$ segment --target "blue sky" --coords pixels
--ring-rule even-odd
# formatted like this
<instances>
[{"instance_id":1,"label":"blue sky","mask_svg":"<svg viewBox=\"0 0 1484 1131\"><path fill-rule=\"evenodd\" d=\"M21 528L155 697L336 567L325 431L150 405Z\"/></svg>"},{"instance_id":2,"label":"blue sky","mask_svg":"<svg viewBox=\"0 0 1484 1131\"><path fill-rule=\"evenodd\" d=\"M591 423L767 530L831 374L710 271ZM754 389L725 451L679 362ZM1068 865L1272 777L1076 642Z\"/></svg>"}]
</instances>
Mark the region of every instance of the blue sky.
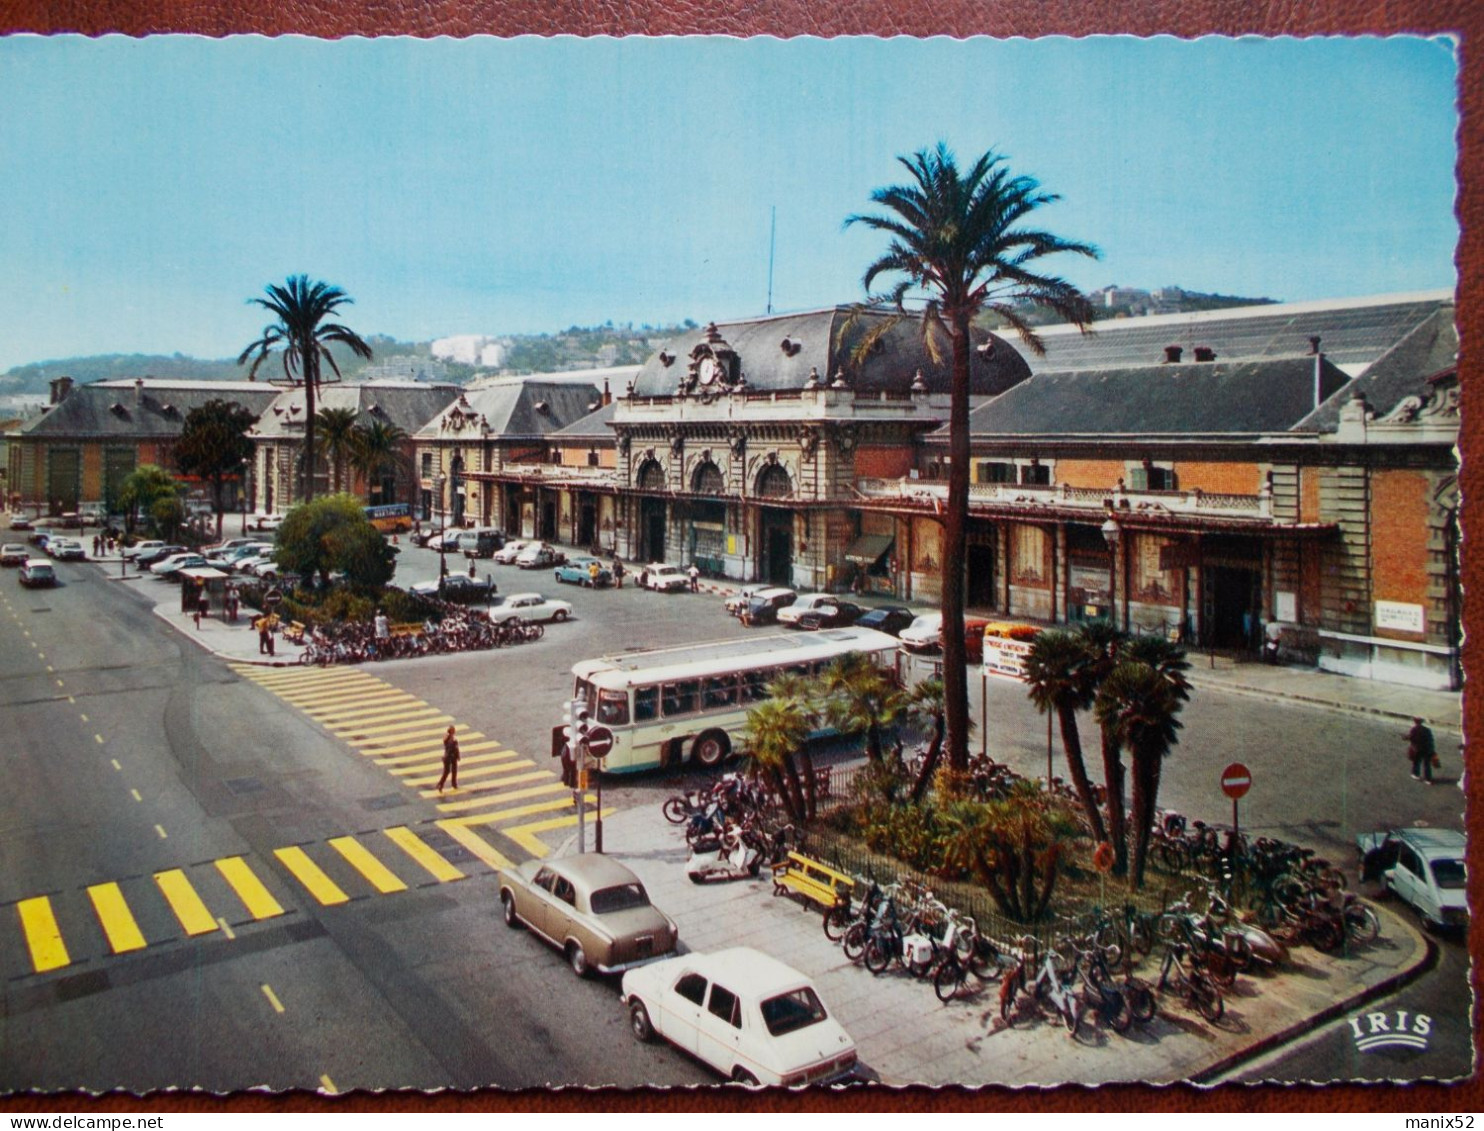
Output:
<instances>
[{"instance_id":1,"label":"blue sky","mask_svg":"<svg viewBox=\"0 0 1484 1131\"><path fill-rule=\"evenodd\" d=\"M835 39L211 40L205 38L0 38L0 366L108 351L234 356L265 321L245 300L298 271L340 285L356 299L345 320L358 331L415 340L459 333L543 332L577 324L727 319L760 314L767 304L770 208L777 207L773 308L806 309L862 298L861 273L883 246L881 235L841 222L869 205L871 189L906 178L895 157L945 140L965 162L992 147L1064 199L1040 213L1042 226L1102 249L1098 263L1069 257L1047 264L1080 285L1163 286L1301 300L1453 286L1456 61L1451 43L1416 39Z\"/></svg>"}]
</instances>

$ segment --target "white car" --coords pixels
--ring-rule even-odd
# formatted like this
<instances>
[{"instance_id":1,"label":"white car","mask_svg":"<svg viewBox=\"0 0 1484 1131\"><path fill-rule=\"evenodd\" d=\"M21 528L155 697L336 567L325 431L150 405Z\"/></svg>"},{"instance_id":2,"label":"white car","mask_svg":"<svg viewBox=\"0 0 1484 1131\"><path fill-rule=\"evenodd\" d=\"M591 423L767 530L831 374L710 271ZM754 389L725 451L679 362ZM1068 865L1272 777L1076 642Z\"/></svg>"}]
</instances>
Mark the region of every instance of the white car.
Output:
<instances>
[{"instance_id":1,"label":"white car","mask_svg":"<svg viewBox=\"0 0 1484 1131\"><path fill-rule=\"evenodd\" d=\"M910 651L921 652L934 652L941 646L942 614L938 611L917 616L912 623L899 634L901 645Z\"/></svg>"},{"instance_id":2,"label":"white car","mask_svg":"<svg viewBox=\"0 0 1484 1131\"><path fill-rule=\"evenodd\" d=\"M521 569L550 568L565 561L565 554L548 543L540 542L532 542L516 558L514 564Z\"/></svg>"},{"instance_id":3,"label":"white car","mask_svg":"<svg viewBox=\"0 0 1484 1131\"><path fill-rule=\"evenodd\" d=\"M641 569L639 575L639 586L660 592L670 592L685 591L690 588L690 580L688 572L680 566L665 564L650 564Z\"/></svg>"},{"instance_id":4,"label":"white car","mask_svg":"<svg viewBox=\"0 0 1484 1131\"><path fill-rule=\"evenodd\" d=\"M167 544L161 540L148 540L138 542L122 551L122 555L125 559L132 560L143 554L147 554Z\"/></svg>"},{"instance_id":5,"label":"white car","mask_svg":"<svg viewBox=\"0 0 1484 1131\"><path fill-rule=\"evenodd\" d=\"M283 515L258 515L253 522L256 529L264 531L269 531L276 530L281 526L283 519Z\"/></svg>"},{"instance_id":6,"label":"white car","mask_svg":"<svg viewBox=\"0 0 1484 1131\"><path fill-rule=\"evenodd\" d=\"M622 981L622 999L629 1009L631 1032L642 1042L659 1035L712 1067L726 1078L740 1083L790 1087L827 1083L853 1074L858 1060L856 1045L840 1024L830 1016L809 978L783 963L752 948L738 947L709 954L694 952L625 972Z\"/></svg>"},{"instance_id":7,"label":"white car","mask_svg":"<svg viewBox=\"0 0 1484 1131\"><path fill-rule=\"evenodd\" d=\"M807 614L822 612L824 608L834 606L837 600L833 595L821 593L809 593L798 596L793 603L779 609L777 615L778 624L797 628L801 619Z\"/></svg>"},{"instance_id":8,"label":"white car","mask_svg":"<svg viewBox=\"0 0 1484 1131\"><path fill-rule=\"evenodd\" d=\"M157 576L167 576L182 568L189 568L203 566L207 564L205 557L193 551L172 555L150 566L150 572Z\"/></svg>"},{"instance_id":9,"label":"white car","mask_svg":"<svg viewBox=\"0 0 1484 1131\"><path fill-rule=\"evenodd\" d=\"M497 599L489 611L489 618L497 624L508 620L518 618L530 621L543 621L562 622L572 617L572 606L566 601L546 598L539 593L527 592L507 595Z\"/></svg>"},{"instance_id":10,"label":"white car","mask_svg":"<svg viewBox=\"0 0 1484 1131\"><path fill-rule=\"evenodd\" d=\"M1450 829L1410 827L1364 834L1357 837L1357 847L1363 859L1362 878L1375 879L1419 912L1426 926L1465 927L1468 921L1465 856L1466 845L1463 833Z\"/></svg>"},{"instance_id":11,"label":"white car","mask_svg":"<svg viewBox=\"0 0 1484 1131\"><path fill-rule=\"evenodd\" d=\"M725 598L724 606L729 615L739 618L747 608L752 598L772 588L771 584L765 582L745 585L737 593Z\"/></svg>"},{"instance_id":12,"label":"white car","mask_svg":"<svg viewBox=\"0 0 1484 1131\"><path fill-rule=\"evenodd\" d=\"M500 564L514 564L521 553L531 546L540 545L540 543L527 540L515 540L507 542L500 550L494 552L492 556L493 561Z\"/></svg>"}]
</instances>

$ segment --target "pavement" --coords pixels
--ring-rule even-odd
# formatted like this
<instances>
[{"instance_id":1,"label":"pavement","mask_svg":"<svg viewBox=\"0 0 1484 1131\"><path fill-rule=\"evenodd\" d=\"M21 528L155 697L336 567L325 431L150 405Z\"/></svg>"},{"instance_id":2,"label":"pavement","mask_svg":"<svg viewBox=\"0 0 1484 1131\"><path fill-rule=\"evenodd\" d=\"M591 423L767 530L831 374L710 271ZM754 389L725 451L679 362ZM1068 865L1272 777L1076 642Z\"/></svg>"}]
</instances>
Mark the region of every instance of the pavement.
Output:
<instances>
[{"instance_id":1,"label":"pavement","mask_svg":"<svg viewBox=\"0 0 1484 1131\"><path fill-rule=\"evenodd\" d=\"M852 963L822 933L820 911L791 896L775 898L769 878L693 885L684 874L687 851L681 831L664 820L657 805L619 811L604 822L605 849L640 874L656 903L681 924L683 948L702 951L747 944L783 957L814 979L824 1000L857 1042L867 1074L887 1084L1032 1086L1065 1083L1216 1081L1282 1045L1393 991L1424 973L1436 960L1436 946L1401 916L1380 905L1381 936L1375 943L1333 956L1298 947L1280 971L1244 974L1228 994L1225 1017L1213 1025L1167 997L1154 1020L1120 1037L1085 1024L1074 1039L1051 1018L1008 1030L998 1016L997 984L970 980L962 997L942 1006L928 986L896 967L879 977ZM1322 708L1407 718L1420 714L1439 729L1460 729L1460 697L1304 670L1196 656L1191 674L1192 683L1278 701L1298 701ZM280 639L274 658L261 656L247 609L233 625L213 615L196 624L180 607L179 592L132 568L120 575L118 558L99 560L105 575L162 597L153 611L182 634L225 660L285 667L298 663L299 647ZM577 851L575 835L555 851L559 856Z\"/></svg>"}]
</instances>

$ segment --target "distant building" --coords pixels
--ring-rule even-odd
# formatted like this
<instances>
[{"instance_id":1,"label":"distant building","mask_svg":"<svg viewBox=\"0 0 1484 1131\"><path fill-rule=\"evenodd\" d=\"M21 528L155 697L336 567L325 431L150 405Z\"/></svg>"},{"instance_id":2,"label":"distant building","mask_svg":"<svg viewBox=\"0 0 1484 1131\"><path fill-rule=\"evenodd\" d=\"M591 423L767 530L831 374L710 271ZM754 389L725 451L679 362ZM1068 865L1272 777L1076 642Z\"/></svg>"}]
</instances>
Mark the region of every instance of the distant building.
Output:
<instances>
[{"instance_id":1,"label":"distant building","mask_svg":"<svg viewBox=\"0 0 1484 1131\"><path fill-rule=\"evenodd\" d=\"M431 350L434 357L482 368L500 368L504 363L509 351L508 342L484 335L461 335L437 339L431 343Z\"/></svg>"}]
</instances>

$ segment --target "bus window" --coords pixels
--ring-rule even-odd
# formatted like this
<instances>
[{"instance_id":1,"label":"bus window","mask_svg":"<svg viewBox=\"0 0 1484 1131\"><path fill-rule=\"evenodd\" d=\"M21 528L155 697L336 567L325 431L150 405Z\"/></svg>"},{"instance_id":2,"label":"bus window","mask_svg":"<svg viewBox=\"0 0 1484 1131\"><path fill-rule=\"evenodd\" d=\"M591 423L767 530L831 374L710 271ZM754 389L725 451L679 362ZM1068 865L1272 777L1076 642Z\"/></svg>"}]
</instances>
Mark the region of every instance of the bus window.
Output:
<instances>
[{"instance_id":1,"label":"bus window","mask_svg":"<svg viewBox=\"0 0 1484 1131\"><path fill-rule=\"evenodd\" d=\"M703 704L706 709L718 708L737 704L738 694L736 677L729 674L708 678L704 681Z\"/></svg>"},{"instance_id":2,"label":"bus window","mask_svg":"<svg viewBox=\"0 0 1484 1131\"><path fill-rule=\"evenodd\" d=\"M629 718L627 691L600 689L598 693L598 704L596 714L596 722L606 725L619 725L628 724Z\"/></svg>"},{"instance_id":3,"label":"bus window","mask_svg":"<svg viewBox=\"0 0 1484 1131\"><path fill-rule=\"evenodd\" d=\"M588 681L577 679L574 686L573 698L581 700L586 703L591 704L594 698L594 689L592 684Z\"/></svg>"},{"instance_id":4,"label":"bus window","mask_svg":"<svg viewBox=\"0 0 1484 1131\"><path fill-rule=\"evenodd\" d=\"M775 674L771 669L761 669L743 673L741 692L743 700L749 702L760 702L768 699L767 686Z\"/></svg>"},{"instance_id":5,"label":"bus window","mask_svg":"<svg viewBox=\"0 0 1484 1131\"><path fill-rule=\"evenodd\" d=\"M686 680L664 685L662 699L663 716L667 717L694 712L697 708L697 700L699 688L699 680Z\"/></svg>"},{"instance_id":6,"label":"bus window","mask_svg":"<svg viewBox=\"0 0 1484 1131\"><path fill-rule=\"evenodd\" d=\"M649 686L634 689L634 718L635 722L651 721L658 717L659 693L659 686Z\"/></svg>"}]
</instances>

